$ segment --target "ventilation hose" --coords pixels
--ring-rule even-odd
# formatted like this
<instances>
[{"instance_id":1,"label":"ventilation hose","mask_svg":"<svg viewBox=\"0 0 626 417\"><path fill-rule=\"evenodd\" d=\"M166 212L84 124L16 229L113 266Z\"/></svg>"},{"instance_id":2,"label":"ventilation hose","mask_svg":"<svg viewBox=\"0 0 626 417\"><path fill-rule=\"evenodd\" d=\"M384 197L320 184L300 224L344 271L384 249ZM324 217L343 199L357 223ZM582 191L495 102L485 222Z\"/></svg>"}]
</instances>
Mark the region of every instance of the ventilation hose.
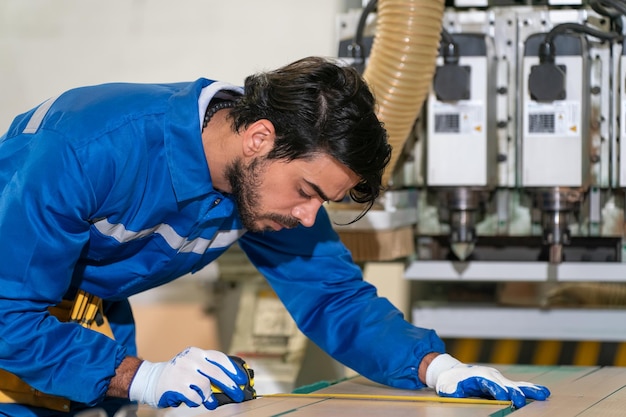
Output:
<instances>
[{"instance_id":1,"label":"ventilation hose","mask_svg":"<svg viewBox=\"0 0 626 417\"><path fill-rule=\"evenodd\" d=\"M390 144L393 148L390 162L383 176L383 185L387 186L404 145L407 140L432 84L438 53L445 0L378 0L376 30L369 61L363 75L375 95L378 108L376 113L387 129Z\"/></svg>"}]
</instances>

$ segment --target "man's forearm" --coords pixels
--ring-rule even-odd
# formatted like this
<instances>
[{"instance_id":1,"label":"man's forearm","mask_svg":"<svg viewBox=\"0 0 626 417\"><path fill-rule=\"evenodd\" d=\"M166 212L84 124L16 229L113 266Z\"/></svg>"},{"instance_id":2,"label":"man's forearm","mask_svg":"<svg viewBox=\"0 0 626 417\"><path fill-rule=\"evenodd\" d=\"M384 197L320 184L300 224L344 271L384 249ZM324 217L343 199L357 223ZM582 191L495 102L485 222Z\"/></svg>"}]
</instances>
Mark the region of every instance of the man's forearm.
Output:
<instances>
[{"instance_id":1,"label":"man's forearm","mask_svg":"<svg viewBox=\"0 0 626 417\"><path fill-rule=\"evenodd\" d=\"M426 354L423 358L418 368L418 376L419 380L425 384L426 384L426 372L428 367L432 361L433 359L439 355L439 353L433 352L432 353Z\"/></svg>"},{"instance_id":2,"label":"man's forearm","mask_svg":"<svg viewBox=\"0 0 626 417\"><path fill-rule=\"evenodd\" d=\"M138 369L142 362L139 358L128 356L121 363L116 370L116 374L111 380L108 391L106 396L124 398L128 398L129 388L132 381Z\"/></svg>"}]
</instances>

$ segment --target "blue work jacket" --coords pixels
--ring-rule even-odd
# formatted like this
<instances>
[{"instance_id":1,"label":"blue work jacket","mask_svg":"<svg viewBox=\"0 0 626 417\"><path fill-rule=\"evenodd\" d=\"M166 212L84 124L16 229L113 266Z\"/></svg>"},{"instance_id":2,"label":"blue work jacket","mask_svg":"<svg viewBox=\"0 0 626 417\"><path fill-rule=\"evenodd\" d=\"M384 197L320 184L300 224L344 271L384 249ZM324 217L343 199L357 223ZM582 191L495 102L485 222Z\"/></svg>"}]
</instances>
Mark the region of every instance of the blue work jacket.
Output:
<instances>
[{"instance_id":1,"label":"blue work jacket","mask_svg":"<svg viewBox=\"0 0 626 417\"><path fill-rule=\"evenodd\" d=\"M209 99L219 92L242 93L240 88L202 78L194 82L167 84L109 84L73 89L15 118L7 133L0 138L0 289L0 368L18 375L36 389L93 406L103 401L110 381L124 356L136 354L133 323L128 297L204 268L236 241L268 281L304 333L337 360L372 380L392 386L412 389L422 387L416 367L427 352L443 351L443 344L433 331L414 327L368 283L331 226L325 209L320 210L314 227L258 233L244 231L233 198L214 189L201 140L201 115ZM79 287L104 299L116 341L75 324L61 323L47 312L47 307L56 304ZM11 408L12 415L47 415L41 410Z\"/></svg>"}]
</instances>

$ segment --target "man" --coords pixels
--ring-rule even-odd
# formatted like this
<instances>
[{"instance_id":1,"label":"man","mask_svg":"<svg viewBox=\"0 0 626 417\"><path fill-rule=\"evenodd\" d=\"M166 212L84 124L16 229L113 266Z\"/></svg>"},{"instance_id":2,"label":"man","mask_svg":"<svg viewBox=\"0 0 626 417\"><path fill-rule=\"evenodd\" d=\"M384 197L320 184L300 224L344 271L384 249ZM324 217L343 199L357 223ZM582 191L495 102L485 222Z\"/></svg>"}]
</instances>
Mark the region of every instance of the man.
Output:
<instances>
[{"instance_id":1,"label":"man","mask_svg":"<svg viewBox=\"0 0 626 417\"><path fill-rule=\"evenodd\" d=\"M433 331L412 326L386 299L377 297L332 228L322 203L350 197L370 208L381 190L381 176L391 154L384 129L375 114L374 98L356 71L313 56L273 71L248 77L243 88L204 79L180 84L113 84L73 89L17 117L0 141L0 250L5 260L0 265L0 380L14 382L25 394L1 397L0 415L23 416L64 415L91 406L119 406L130 399L157 407L180 405L217 407L210 384L217 386L237 402L244 398L238 385L246 381L224 353L191 347L167 362L153 363L136 358L133 322L128 297L203 268L237 241L255 266L263 273L305 334L336 359L374 381L412 390L427 385L448 396L484 396L512 400L519 408L527 398L543 400L550 394L545 387L510 381L491 368L463 365L445 353L443 344ZM12 386L0 387L0 392L18 391Z\"/></svg>"}]
</instances>

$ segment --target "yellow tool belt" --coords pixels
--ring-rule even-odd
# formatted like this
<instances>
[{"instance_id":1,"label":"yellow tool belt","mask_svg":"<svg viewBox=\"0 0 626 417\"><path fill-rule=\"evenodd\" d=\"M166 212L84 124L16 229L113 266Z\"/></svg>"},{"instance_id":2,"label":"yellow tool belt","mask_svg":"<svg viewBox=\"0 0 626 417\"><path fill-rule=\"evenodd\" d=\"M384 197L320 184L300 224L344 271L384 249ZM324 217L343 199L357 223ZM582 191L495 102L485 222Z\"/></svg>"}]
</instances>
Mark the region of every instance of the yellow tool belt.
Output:
<instances>
[{"instance_id":1,"label":"yellow tool belt","mask_svg":"<svg viewBox=\"0 0 626 417\"><path fill-rule=\"evenodd\" d=\"M64 300L59 304L49 308L50 313L61 321L78 323L85 327L113 338L110 326L103 313L102 300L98 297L80 290L74 300ZM70 410L70 400L65 398L46 394L36 390L15 375L0 369L0 403L16 403L66 412Z\"/></svg>"}]
</instances>

